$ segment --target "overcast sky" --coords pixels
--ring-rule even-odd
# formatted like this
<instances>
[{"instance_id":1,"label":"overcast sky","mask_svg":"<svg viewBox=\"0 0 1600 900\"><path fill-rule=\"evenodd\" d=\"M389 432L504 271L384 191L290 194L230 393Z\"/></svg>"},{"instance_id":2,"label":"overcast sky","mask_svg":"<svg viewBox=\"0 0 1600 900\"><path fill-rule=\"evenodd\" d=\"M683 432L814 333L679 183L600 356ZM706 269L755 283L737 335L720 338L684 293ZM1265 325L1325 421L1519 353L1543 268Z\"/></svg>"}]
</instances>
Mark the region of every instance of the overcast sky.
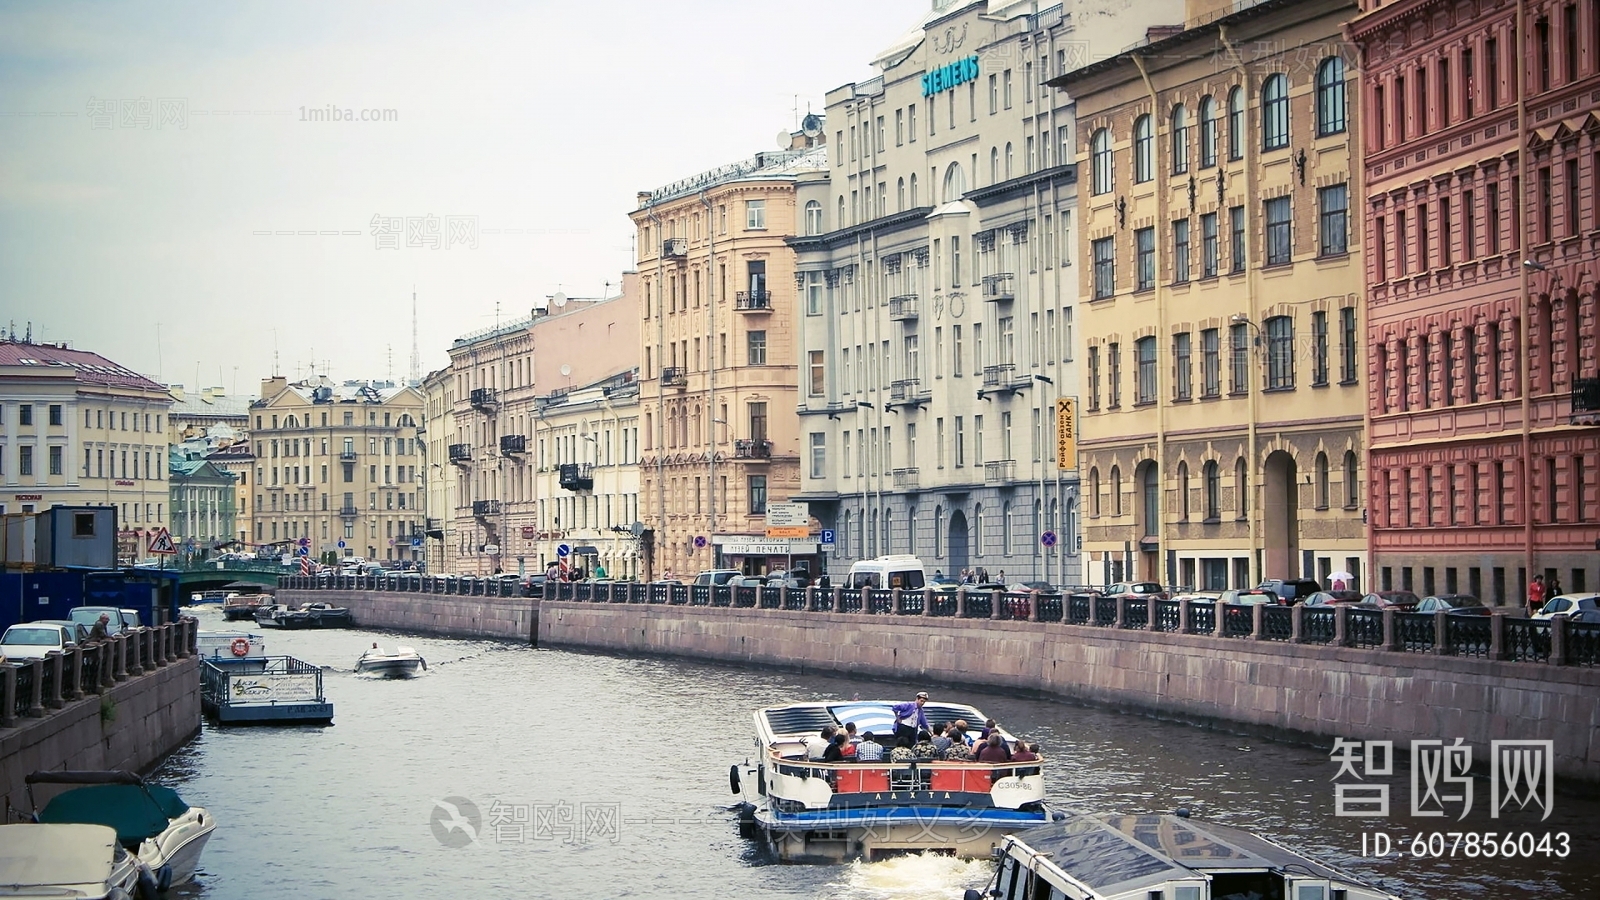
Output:
<instances>
[{"instance_id":1,"label":"overcast sky","mask_svg":"<svg viewBox=\"0 0 1600 900\"><path fill-rule=\"evenodd\" d=\"M929 0L821 0L801 5L724 0L533 3L0 3L0 324L33 322L34 339L65 340L172 383L215 385L253 395L278 354L280 372L301 377L313 361L337 378L407 377L412 344L410 293L417 290L422 371L443 366L451 338L517 316L551 293L598 297L630 265L635 194L776 145L777 132L795 127L795 106L820 112L826 90L873 75L869 61L921 18ZM373 218L402 219L397 249L379 248ZM331 108L358 121L311 121ZM389 121L359 121L368 109ZM407 216L425 232L407 234Z\"/></svg>"}]
</instances>

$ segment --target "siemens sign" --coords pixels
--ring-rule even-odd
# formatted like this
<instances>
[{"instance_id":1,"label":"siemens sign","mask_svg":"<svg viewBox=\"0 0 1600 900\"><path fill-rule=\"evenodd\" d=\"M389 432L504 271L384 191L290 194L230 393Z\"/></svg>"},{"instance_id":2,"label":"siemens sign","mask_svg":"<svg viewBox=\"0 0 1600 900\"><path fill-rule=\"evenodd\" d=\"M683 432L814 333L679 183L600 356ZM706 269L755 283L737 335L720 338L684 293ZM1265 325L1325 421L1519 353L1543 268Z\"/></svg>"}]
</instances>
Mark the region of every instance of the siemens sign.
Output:
<instances>
[{"instance_id":1,"label":"siemens sign","mask_svg":"<svg viewBox=\"0 0 1600 900\"><path fill-rule=\"evenodd\" d=\"M942 66L927 73L922 78L922 90L925 97L974 81L979 77L979 61L977 56L973 55Z\"/></svg>"}]
</instances>

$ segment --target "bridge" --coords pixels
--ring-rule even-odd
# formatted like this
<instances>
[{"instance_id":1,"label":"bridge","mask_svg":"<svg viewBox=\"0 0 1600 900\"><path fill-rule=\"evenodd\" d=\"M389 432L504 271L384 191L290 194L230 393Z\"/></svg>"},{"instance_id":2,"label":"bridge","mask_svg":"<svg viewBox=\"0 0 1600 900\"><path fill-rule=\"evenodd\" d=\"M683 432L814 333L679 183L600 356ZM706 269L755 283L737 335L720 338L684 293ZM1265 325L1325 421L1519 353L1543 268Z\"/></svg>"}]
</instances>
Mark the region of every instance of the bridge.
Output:
<instances>
[{"instance_id":1,"label":"bridge","mask_svg":"<svg viewBox=\"0 0 1600 900\"><path fill-rule=\"evenodd\" d=\"M297 568L283 566L277 559L269 560L206 560L168 566L168 571L180 571L179 588L181 595L188 596L205 591L221 590L236 582L243 582L269 589L277 587L278 577L290 571L299 572Z\"/></svg>"}]
</instances>

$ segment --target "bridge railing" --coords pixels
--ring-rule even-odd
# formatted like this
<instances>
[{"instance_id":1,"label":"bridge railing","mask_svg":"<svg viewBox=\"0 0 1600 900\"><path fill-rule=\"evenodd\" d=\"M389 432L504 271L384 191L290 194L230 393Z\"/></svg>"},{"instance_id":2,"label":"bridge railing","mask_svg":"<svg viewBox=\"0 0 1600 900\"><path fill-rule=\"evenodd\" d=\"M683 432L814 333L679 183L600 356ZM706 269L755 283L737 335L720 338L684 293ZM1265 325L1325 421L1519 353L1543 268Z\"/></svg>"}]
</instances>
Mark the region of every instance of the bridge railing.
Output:
<instances>
[{"instance_id":1,"label":"bridge railing","mask_svg":"<svg viewBox=\"0 0 1600 900\"><path fill-rule=\"evenodd\" d=\"M73 701L104 692L114 684L155 671L197 652L197 620L185 617L173 622L116 635L104 641L72 647L64 652L52 651L43 659L0 663L0 729L17 725L20 720L43 717Z\"/></svg>"}]
</instances>

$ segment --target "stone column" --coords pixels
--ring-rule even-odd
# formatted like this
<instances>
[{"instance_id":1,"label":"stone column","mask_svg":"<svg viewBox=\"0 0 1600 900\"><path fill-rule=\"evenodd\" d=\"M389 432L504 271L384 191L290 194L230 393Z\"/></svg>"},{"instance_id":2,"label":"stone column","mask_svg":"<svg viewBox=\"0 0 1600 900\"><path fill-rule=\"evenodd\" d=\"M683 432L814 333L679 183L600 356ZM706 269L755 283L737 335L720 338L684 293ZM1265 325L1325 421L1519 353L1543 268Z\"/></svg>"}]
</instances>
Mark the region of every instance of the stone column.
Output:
<instances>
[{"instance_id":1,"label":"stone column","mask_svg":"<svg viewBox=\"0 0 1600 900\"><path fill-rule=\"evenodd\" d=\"M964 587L958 587L956 594L956 618L966 618L966 591Z\"/></svg>"},{"instance_id":2,"label":"stone column","mask_svg":"<svg viewBox=\"0 0 1600 900\"><path fill-rule=\"evenodd\" d=\"M788 589L787 584L780 585L779 609L788 609Z\"/></svg>"},{"instance_id":3,"label":"stone column","mask_svg":"<svg viewBox=\"0 0 1600 900\"><path fill-rule=\"evenodd\" d=\"M1179 600L1179 609L1180 615L1178 633L1187 633L1190 628L1190 621L1191 601L1186 597Z\"/></svg>"},{"instance_id":4,"label":"stone column","mask_svg":"<svg viewBox=\"0 0 1600 900\"><path fill-rule=\"evenodd\" d=\"M9 665L0 665L0 728L7 728L15 726L15 718L14 713L16 702L16 668Z\"/></svg>"},{"instance_id":5,"label":"stone column","mask_svg":"<svg viewBox=\"0 0 1600 900\"><path fill-rule=\"evenodd\" d=\"M1491 613L1490 622L1491 629L1489 655L1489 660L1505 660L1505 651L1504 636L1506 615L1502 612L1496 611Z\"/></svg>"},{"instance_id":6,"label":"stone column","mask_svg":"<svg viewBox=\"0 0 1600 900\"><path fill-rule=\"evenodd\" d=\"M1251 606L1252 616L1252 627L1251 638L1254 640L1261 640L1265 639L1264 628L1264 614L1265 604L1254 604Z\"/></svg>"},{"instance_id":7,"label":"stone column","mask_svg":"<svg viewBox=\"0 0 1600 900\"><path fill-rule=\"evenodd\" d=\"M1447 612L1439 609L1435 612L1434 627L1434 642L1433 653L1437 655L1444 655L1449 652L1448 637Z\"/></svg>"},{"instance_id":8,"label":"stone column","mask_svg":"<svg viewBox=\"0 0 1600 900\"><path fill-rule=\"evenodd\" d=\"M1120 596L1116 598L1116 607L1114 628L1120 630L1125 628L1128 615L1128 598L1124 596Z\"/></svg>"},{"instance_id":9,"label":"stone column","mask_svg":"<svg viewBox=\"0 0 1600 900\"><path fill-rule=\"evenodd\" d=\"M1039 595L1037 591L1030 591L1028 595L1028 621L1033 622L1039 621Z\"/></svg>"},{"instance_id":10,"label":"stone column","mask_svg":"<svg viewBox=\"0 0 1600 900\"><path fill-rule=\"evenodd\" d=\"M62 653L58 651L51 651L42 662L50 670L52 687L50 691L44 694L42 698L43 705L51 709L60 708L62 704L63 684L63 678L65 674L64 661Z\"/></svg>"},{"instance_id":11,"label":"stone column","mask_svg":"<svg viewBox=\"0 0 1600 900\"><path fill-rule=\"evenodd\" d=\"M842 603L843 587L835 587L831 589L832 601L832 611L836 613L842 611Z\"/></svg>"},{"instance_id":12,"label":"stone column","mask_svg":"<svg viewBox=\"0 0 1600 900\"><path fill-rule=\"evenodd\" d=\"M26 663L32 670L32 676L31 695L27 712L28 717L38 718L44 716L43 697L43 683L44 660L33 660Z\"/></svg>"},{"instance_id":13,"label":"stone column","mask_svg":"<svg viewBox=\"0 0 1600 900\"><path fill-rule=\"evenodd\" d=\"M1300 643L1304 641L1303 630L1303 606L1297 604L1291 608L1291 643Z\"/></svg>"},{"instance_id":14,"label":"stone column","mask_svg":"<svg viewBox=\"0 0 1600 900\"><path fill-rule=\"evenodd\" d=\"M97 658L95 668L97 679L96 693L101 693L115 682L115 662L114 653L109 642L101 642L93 648Z\"/></svg>"},{"instance_id":15,"label":"stone column","mask_svg":"<svg viewBox=\"0 0 1600 900\"><path fill-rule=\"evenodd\" d=\"M1159 629L1159 601L1153 600L1147 603L1146 630L1153 633ZM1066 602L1064 597L1063 602Z\"/></svg>"},{"instance_id":16,"label":"stone column","mask_svg":"<svg viewBox=\"0 0 1600 900\"><path fill-rule=\"evenodd\" d=\"M814 586L809 586L804 589L806 598L805 609L808 613L817 611L817 595L818 589Z\"/></svg>"},{"instance_id":17,"label":"stone column","mask_svg":"<svg viewBox=\"0 0 1600 900\"><path fill-rule=\"evenodd\" d=\"M66 681L63 687L63 694L65 699L73 701L80 699L83 695L82 675L84 664L84 648L78 647L69 651L65 656L64 664L66 671Z\"/></svg>"},{"instance_id":18,"label":"stone column","mask_svg":"<svg viewBox=\"0 0 1600 900\"><path fill-rule=\"evenodd\" d=\"M101 647L110 649L114 667L113 672L114 680L120 682L126 680L129 674L127 669L128 661L127 638L123 635L118 635L102 643Z\"/></svg>"},{"instance_id":19,"label":"stone column","mask_svg":"<svg viewBox=\"0 0 1600 900\"><path fill-rule=\"evenodd\" d=\"M1552 665L1565 665L1567 656L1566 641L1569 621L1564 615L1550 619L1550 636L1551 642L1548 662Z\"/></svg>"},{"instance_id":20,"label":"stone column","mask_svg":"<svg viewBox=\"0 0 1600 900\"><path fill-rule=\"evenodd\" d=\"M925 587L922 591L923 598L922 615L928 617L933 615L933 603L934 593L932 589Z\"/></svg>"},{"instance_id":21,"label":"stone column","mask_svg":"<svg viewBox=\"0 0 1600 900\"><path fill-rule=\"evenodd\" d=\"M868 614L872 614L871 601L871 589L867 587L863 586L860 590L862 612Z\"/></svg>"},{"instance_id":22,"label":"stone column","mask_svg":"<svg viewBox=\"0 0 1600 900\"><path fill-rule=\"evenodd\" d=\"M151 637L153 648L153 667L158 668L167 665L167 647L172 629L171 625L163 625L154 629Z\"/></svg>"},{"instance_id":23,"label":"stone column","mask_svg":"<svg viewBox=\"0 0 1600 900\"><path fill-rule=\"evenodd\" d=\"M1214 611L1214 636L1221 637L1225 636L1226 606L1220 598L1212 603Z\"/></svg>"},{"instance_id":24,"label":"stone column","mask_svg":"<svg viewBox=\"0 0 1600 900\"><path fill-rule=\"evenodd\" d=\"M891 588L891 613L898 615L904 612L902 604L902 588Z\"/></svg>"},{"instance_id":25,"label":"stone column","mask_svg":"<svg viewBox=\"0 0 1600 900\"><path fill-rule=\"evenodd\" d=\"M1347 606L1336 606L1335 611L1335 626L1333 644L1340 647L1351 646L1348 624L1349 610Z\"/></svg>"},{"instance_id":26,"label":"stone column","mask_svg":"<svg viewBox=\"0 0 1600 900\"><path fill-rule=\"evenodd\" d=\"M1397 628L1396 613L1393 608L1382 609L1382 635L1380 649L1393 651L1397 648Z\"/></svg>"},{"instance_id":27,"label":"stone column","mask_svg":"<svg viewBox=\"0 0 1600 900\"><path fill-rule=\"evenodd\" d=\"M990 619L996 619L1000 618L1001 610L1001 606L1004 601L1003 593L999 591L991 591L990 594Z\"/></svg>"}]
</instances>

